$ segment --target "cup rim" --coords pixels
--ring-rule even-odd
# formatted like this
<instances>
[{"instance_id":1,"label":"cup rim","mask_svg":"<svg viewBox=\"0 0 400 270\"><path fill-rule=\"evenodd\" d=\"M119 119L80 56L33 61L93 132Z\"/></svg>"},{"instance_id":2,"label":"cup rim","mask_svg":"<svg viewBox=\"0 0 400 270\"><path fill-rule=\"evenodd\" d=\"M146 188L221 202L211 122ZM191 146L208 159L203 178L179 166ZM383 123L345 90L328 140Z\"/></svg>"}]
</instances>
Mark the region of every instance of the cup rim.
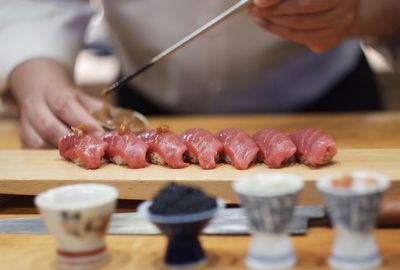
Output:
<instances>
[{"instance_id":1,"label":"cup rim","mask_svg":"<svg viewBox=\"0 0 400 270\"><path fill-rule=\"evenodd\" d=\"M101 184L73 184L71 185L65 185L49 189L39 194L35 197L34 202L36 206L42 209L55 210L75 210L86 209L103 205L110 203L116 200L118 196L118 190L114 187L109 185ZM101 189L102 191L106 191L106 196L88 201L84 203L68 201L70 202L59 203L55 202L54 196L61 193L68 191L68 192L76 190L77 191L87 190L88 189Z\"/></svg>"},{"instance_id":2,"label":"cup rim","mask_svg":"<svg viewBox=\"0 0 400 270\"><path fill-rule=\"evenodd\" d=\"M209 210L189 214L171 215L165 215L153 214L149 211L149 207L151 206L153 202L151 200L142 202L138 207L138 211L142 216L147 218L151 220L151 221L155 223L166 224L171 224L190 223L208 219L215 215L221 209L225 208L225 204L223 198L216 198L217 206Z\"/></svg>"},{"instance_id":3,"label":"cup rim","mask_svg":"<svg viewBox=\"0 0 400 270\"><path fill-rule=\"evenodd\" d=\"M383 192L384 191L389 188L390 184L390 179L384 174L378 172L372 171L367 171L360 170L354 171L348 173L338 172L330 174L325 175L316 181L316 186L321 192L329 194L346 196L351 195L365 195ZM330 185L330 182L335 179L345 176L345 175L349 175L355 178L359 178L366 177L375 179L379 181L379 185L372 188L360 190L355 189L351 189L335 188Z\"/></svg>"},{"instance_id":4,"label":"cup rim","mask_svg":"<svg viewBox=\"0 0 400 270\"><path fill-rule=\"evenodd\" d=\"M257 197L275 197L287 195L296 193L302 190L305 184L303 179L297 175L284 173L259 173L242 177L232 183L232 187L235 192L239 195ZM255 179L258 177L279 177L277 176L288 178L295 182L296 186L286 191L282 191L267 193L260 191L245 192L242 187L246 181L257 181L251 179Z\"/></svg>"}]
</instances>

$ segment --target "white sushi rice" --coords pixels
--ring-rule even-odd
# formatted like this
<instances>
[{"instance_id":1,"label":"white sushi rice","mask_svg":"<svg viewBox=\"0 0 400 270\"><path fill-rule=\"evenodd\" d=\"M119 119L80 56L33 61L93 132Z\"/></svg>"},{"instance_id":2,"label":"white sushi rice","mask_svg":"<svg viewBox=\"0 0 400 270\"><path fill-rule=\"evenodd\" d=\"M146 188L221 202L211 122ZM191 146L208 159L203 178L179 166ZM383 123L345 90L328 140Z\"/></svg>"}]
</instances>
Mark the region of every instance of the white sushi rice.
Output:
<instances>
[{"instance_id":1,"label":"white sushi rice","mask_svg":"<svg viewBox=\"0 0 400 270\"><path fill-rule=\"evenodd\" d=\"M152 152L147 154L147 158L150 163L158 165L165 165L166 163L162 157L157 153L156 152Z\"/></svg>"},{"instance_id":2,"label":"white sushi rice","mask_svg":"<svg viewBox=\"0 0 400 270\"><path fill-rule=\"evenodd\" d=\"M122 165L126 164L124 160L123 161L122 157L117 155L118 156L114 156L112 159L113 162L118 165Z\"/></svg>"},{"instance_id":3,"label":"white sushi rice","mask_svg":"<svg viewBox=\"0 0 400 270\"><path fill-rule=\"evenodd\" d=\"M189 159L190 163L194 164L198 164L199 162L199 161L196 155L193 153L189 151L188 151L187 155L185 156Z\"/></svg>"},{"instance_id":4,"label":"white sushi rice","mask_svg":"<svg viewBox=\"0 0 400 270\"><path fill-rule=\"evenodd\" d=\"M74 163L79 166L82 166L82 163L80 158L77 158L72 160L73 162Z\"/></svg>"}]
</instances>

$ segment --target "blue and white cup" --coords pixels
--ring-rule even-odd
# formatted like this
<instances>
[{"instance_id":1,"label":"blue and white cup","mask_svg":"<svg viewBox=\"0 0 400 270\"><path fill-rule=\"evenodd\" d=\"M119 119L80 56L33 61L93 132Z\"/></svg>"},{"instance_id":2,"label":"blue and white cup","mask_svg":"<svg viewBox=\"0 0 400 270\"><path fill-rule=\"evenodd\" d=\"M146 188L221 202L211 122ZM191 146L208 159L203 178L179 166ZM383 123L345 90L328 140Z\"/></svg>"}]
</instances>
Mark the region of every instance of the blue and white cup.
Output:
<instances>
[{"instance_id":1,"label":"blue and white cup","mask_svg":"<svg viewBox=\"0 0 400 270\"><path fill-rule=\"evenodd\" d=\"M106 233L111 216L114 211L116 202L118 195L118 191L112 186L97 184L78 184L62 186L48 190L35 197L35 204L39 209L49 233L55 237L57 242L57 261L60 268L65 269L91 269L102 265L108 260L108 254L104 238Z\"/></svg>"},{"instance_id":2,"label":"blue and white cup","mask_svg":"<svg viewBox=\"0 0 400 270\"><path fill-rule=\"evenodd\" d=\"M284 269L292 267L296 264L296 257L294 253L291 240L289 236L289 232L295 206L299 192L303 189L304 183L302 179L294 175L273 173L268 175L267 173L244 177L233 183L233 188L235 192L239 197L249 221L249 225L252 236L246 261L246 265L251 269Z\"/></svg>"},{"instance_id":3,"label":"blue and white cup","mask_svg":"<svg viewBox=\"0 0 400 270\"><path fill-rule=\"evenodd\" d=\"M384 175L375 172L361 171L357 171L347 174L338 173L324 176L317 182L317 188L322 192L329 215L336 231L336 237L329 260L330 266L337 269L359 269L370 269L381 265L382 260L377 248L375 240L371 232L375 225L383 192L389 187L390 183L389 179Z\"/></svg>"}]
</instances>

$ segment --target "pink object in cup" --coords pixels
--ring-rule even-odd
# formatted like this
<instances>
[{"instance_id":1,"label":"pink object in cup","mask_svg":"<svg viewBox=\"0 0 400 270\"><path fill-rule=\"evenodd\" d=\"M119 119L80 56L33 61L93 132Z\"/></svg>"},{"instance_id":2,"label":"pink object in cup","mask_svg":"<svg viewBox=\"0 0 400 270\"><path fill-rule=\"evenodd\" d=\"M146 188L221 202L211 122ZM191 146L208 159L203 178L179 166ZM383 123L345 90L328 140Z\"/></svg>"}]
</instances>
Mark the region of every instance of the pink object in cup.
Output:
<instances>
[{"instance_id":1,"label":"pink object in cup","mask_svg":"<svg viewBox=\"0 0 400 270\"><path fill-rule=\"evenodd\" d=\"M324 176L319 179L316 184L323 196L331 220L335 228L336 236L328 262L331 267L336 269L351 270L362 270L375 268L381 265L382 259L375 241L372 231L374 229L376 220L380 206L381 199L385 190L390 186L390 180L384 175L376 172L364 171L355 171L347 174L338 173Z\"/></svg>"}]
</instances>

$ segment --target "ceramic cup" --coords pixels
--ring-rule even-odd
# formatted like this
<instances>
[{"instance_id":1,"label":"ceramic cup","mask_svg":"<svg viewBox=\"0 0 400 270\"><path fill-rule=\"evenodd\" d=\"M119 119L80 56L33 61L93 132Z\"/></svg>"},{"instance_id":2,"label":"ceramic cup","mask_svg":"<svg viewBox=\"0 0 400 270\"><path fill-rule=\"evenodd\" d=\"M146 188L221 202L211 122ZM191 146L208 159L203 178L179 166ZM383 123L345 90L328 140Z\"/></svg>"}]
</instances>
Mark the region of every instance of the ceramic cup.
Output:
<instances>
[{"instance_id":1,"label":"ceramic cup","mask_svg":"<svg viewBox=\"0 0 400 270\"><path fill-rule=\"evenodd\" d=\"M377 248L374 238L371 233L372 229L374 228L383 192L388 188L390 183L387 177L379 173L362 171L357 171L346 175L340 173L324 176L317 182L317 188L322 192L329 215L336 231L336 237L329 261L330 266L337 269L368 269L376 267L380 265L382 261Z\"/></svg>"},{"instance_id":2,"label":"ceramic cup","mask_svg":"<svg viewBox=\"0 0 400 270\"><path fill-rule=\"evenodd\" d=\"M56 238L57 244L57 261L60 267L64 269L86 269L95 267L101 265L107 261L108 255L104 239L111 216L114 210L118 192L115 188L110 186L97 184L79 184L63 186L51 189L36 196L35 203L44 219L45 224L49 232Z\"/></svg>"},{"instance_id":3,"label":"ceramic cup","mask_svg":"<svg viewBox=\"0 0 400 270\"><path fill-rule=\"evenodd\" d=\"M295 265L296 259L289 236L290 225L293 216L294 208L298 195L304 185L302 179L294 175L282 174L259 174L242 178L233 183L233 189L239 197L249 222L249 227L252 235L249 249L246 261L246 265L251 269L282 269L289 268Z\"/></svg>"},{"instance_id":4,"label":"ceramic cup","mask_svg":"<svg viewBox=\"0 0 400 270\"><path fill-rule=\"evenodd\" d=\"M174 268L189 268L202 265L206 263L206 257L198 237L204 228L216 213L220 209L224 208L224 203L222 199L218 199L216 208L201 212L191 214L173 215L158 215L152 214L149 210L149 208L153 203L150 201L143 202L138 208L138 212L155 224L168 238L168 244L164 260L167 267Z\"/></svg>"}]
</instances>

